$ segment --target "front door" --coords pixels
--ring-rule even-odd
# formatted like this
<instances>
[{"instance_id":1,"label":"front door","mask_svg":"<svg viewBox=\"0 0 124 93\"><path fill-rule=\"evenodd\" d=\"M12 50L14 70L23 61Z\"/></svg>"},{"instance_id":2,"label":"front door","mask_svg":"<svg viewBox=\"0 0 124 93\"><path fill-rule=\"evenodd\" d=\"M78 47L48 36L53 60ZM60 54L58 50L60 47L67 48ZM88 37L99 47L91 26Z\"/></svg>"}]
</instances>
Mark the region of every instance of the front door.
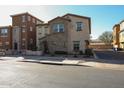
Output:
<instances>
[{"instance_id":1,"label":"front door","mask_svg":"<svg viewBox=\"0 0 124 93\"><path fill-rule=\"evenodd\" d=\"M18 49L18 45L15 41L14 46L14 50L17 50Z\"/></svg>"},{"instance_id":2,"label":"front door","mask_svg":"<svg viewBox=\"0 0 124 93\"><path fill-rule=\"evenodd\" d=\"M43 44L44 49L44 53L48 53L49 52L48 49L47 41L44 41Z\"/></svg>"}]
</instances>

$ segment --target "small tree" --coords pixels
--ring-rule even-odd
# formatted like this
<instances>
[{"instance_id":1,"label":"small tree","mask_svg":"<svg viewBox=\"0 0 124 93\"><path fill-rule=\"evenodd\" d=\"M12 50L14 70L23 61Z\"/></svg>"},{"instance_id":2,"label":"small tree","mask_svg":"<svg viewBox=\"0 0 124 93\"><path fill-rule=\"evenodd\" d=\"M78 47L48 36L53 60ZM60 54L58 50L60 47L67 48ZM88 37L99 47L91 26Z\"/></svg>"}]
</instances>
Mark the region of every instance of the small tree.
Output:
<instances>
[{"instance_id":1,"label":"small tree","mask_svg":"<svg viewBox=\"0 0 124 93\"><path fill-rule=\"evenodd\" d=\"M100 35L98 39L105 43L110 44L112 43L113 39L112 32L108 31L105 32L101 34L103 35Z\"/></svg>"}]
</instances>

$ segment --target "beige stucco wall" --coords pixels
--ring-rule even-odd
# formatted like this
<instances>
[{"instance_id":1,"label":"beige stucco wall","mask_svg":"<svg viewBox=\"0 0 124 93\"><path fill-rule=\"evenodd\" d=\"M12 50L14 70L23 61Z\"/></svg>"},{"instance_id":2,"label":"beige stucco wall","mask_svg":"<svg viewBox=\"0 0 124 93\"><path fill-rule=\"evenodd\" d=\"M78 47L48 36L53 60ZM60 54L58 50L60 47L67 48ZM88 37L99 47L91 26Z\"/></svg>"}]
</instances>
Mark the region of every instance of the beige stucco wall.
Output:
<instances>
[{"instance_id":1,"label":"beige stucco wall","mask_svg":"<svg viewBox=\"0 0 124 93\"><path fill-rule=\"evenodd\" d=\"M68 31L68 52L71 53L73 52L73 41L80 41L80 50L83 51L85 50L85 40L89 40L90 39L90 35L89 31L90 33L89 23L89 19L82 18L73 16L69 16L69 17L71 20L70 24L68 26L69 30ZM78 31L77 33L76 29L76 22L83 22L84 26L82 31Z\"/></svg>"},{"instance_id":2,"label":"beige stucco wall","mask_svg":"<svg viewBox=\"0 0 124 93\"><path fill-rule=\"evenodd\" d=\"M67 45L68 41L67 42L68 34L68 25L69 21L68 20L64 20L60 18L59 20L59 18L49 23L49 27L50 31L49 29L50 33L50 37L49 35L47 39L49 50L51 52L59 51L63 51L67 52L68 48L68 43ZM63 23L64 25L64 32L54 32L53 29L53 25L58 23Z\"/></svg>"},{"instance_id":3,"label":"beige stucco wall","mask_svg":"<svg viewBox=\"0 0 124 93\"><path fill-rule=\"evenodd\" d=\"M49 52L52 53L54 53L56 51L63 51L67 52L67 39L63 37L65 37L64 33L58 33L48 36L47 40Z\"/></svg>"},{"instance_id":4,"label":"beige stucco wall","mask_svg":"<svg viewBox=\"0 0 124 93\"><path fill-rule=\"evenodd\" d=\"M73 41L80 41L80 50L83 51L85 50L85 40L89 40L90 38L90 29L89 25L90 27L89 23L90 25L89 21L90 23L89 19L80 17L73 16L69 16L69 19L71 19L71 21L66 19L61 18L57 18L53 20L48 23L49 24L48 27L48 33L47 37L44 38L43 41L47 41L49 50L50 52L61 51L65 51L69 53L70 54L72 54L74 52L73 49ZM42 25L40 29L37 25L37 47L38 45L38 41L39 41L38 39L44 37L45 35L44 27ZM54 32L53 29L53 25L57 23L63 23L64 25L64 32ZM78 31L77 33L76 29L76 22L83 22L83 29L82 31ZM43 33L42 35L38 33Z\"/></svg>"},{"instance_id":5,"label":"beige stucco wall","mask_svg":"<svg viewBox=\"0 0 124 93\"><path fill-rule=\"evenodd\" d=\"M38 49L40 49L40 45L38 44L40 44L40 40L39 39L44 37L49 34L49 28L46 29L45 27L48 27L48 25L39 25L37 26L36 27L36 44Z\"/></svg>"}]
</instances>

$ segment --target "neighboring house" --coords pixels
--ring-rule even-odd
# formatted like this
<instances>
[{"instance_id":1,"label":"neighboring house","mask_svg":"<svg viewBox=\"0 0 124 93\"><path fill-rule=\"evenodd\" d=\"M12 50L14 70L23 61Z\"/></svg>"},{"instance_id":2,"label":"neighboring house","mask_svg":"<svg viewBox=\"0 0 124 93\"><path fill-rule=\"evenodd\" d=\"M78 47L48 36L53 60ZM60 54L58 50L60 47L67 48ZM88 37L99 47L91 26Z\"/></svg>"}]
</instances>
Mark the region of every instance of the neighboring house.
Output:
<instances>
[{"instance_id":1,"label":"neighboring house","mask_svg":"<svg viewBox=\"0 0 124 93\"><path fill-rule=\"evenodd\" d=\"M42 50L41 45L40 39L44 37L49 34L48 24L37 24L36 27L36 41L37 39L36 45L38 49L38 50Z\"/></svg>"},{"instance_id":2,"label":"neighboring house","mask_svg":"<svg viewBox=\"0 0 124 93\"><path fill-rule=\"evenodd\" d=\"M90 17L88 17L72 14L67 14L61 17L57 17L49 21L48 22L48 30L49 28L48 32L49 32L44 38L41 34L41 37L39 41L37 42L41 42L41 46L38 47L42 47L42 49L44 52L48 52L53 53L58 52L71 54L75 51L80 51L85 52L83 51L87 48L89 40L90 40L91 28L91 21Z\"/></svg>"},{"instance_id":3,"label":"neighboring house","mask_svg":"<svg viewBox=\"0 0 124 93\"><path fill-rule=\"evenodd\" d=\"M121 48L124 49L124 21L123 19L120 23L113 26L113 46L117 45L119 47L117 48Z\"/></svg>"},{"instance_id":4,"label":"neighboring house","mask_svg":"<svg viewBox=\"0 0 124 93\"><path fill-rule=\"evenodd\" d=\"M12 34L13 34L12 41L13 41L12 43L12 47L14 51L29 50L36 50L36 24L41 24L44 22L42 21L34 16L33 16L30 14L26 12L26 13L17 14L13 15L11 15L12 19L12 25L13 29Z\"/></svg>"},{"instance_id":5,"label":"neighboring house","mask_svg":"<svg viewBox=\"0 0 124 93\"><path fill-rule=\"evenodd\" d=\"M120 47L119 38L120 25L118 24L117 24L113 26L113 46L118 45L116 46Z\"/></svg>"},{"instance_id":6,"label":"neighboring house","mask_svg":"<svg viewBox=\"0 0 124 93\"><path fill-rule=\"evenodd\" d=\"M124 20L120 22L120 27L119 36L119 40L120 48L123 48L124 50Z\"/></svg>"},{"instance_id":7,"label":"neighboring house","mask_svg":"<svg viewBox=\"0 0 124 93\"><path fill-rule=\"evenodd\" d=\"M0 26L0 49L4 49L8 50L12 49L12 26Z\"/></svg>"}]
</instances>

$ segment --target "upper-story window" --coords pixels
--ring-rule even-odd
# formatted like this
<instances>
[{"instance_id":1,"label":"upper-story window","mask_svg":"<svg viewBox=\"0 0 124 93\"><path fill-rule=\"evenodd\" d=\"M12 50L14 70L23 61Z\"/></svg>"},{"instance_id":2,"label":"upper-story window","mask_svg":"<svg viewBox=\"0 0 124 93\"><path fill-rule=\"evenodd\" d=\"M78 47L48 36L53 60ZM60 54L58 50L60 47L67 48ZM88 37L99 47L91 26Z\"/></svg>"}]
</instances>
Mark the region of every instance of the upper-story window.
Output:
<instances>
[{"instance_id":1,"label":"upper-story window","mask_svg":"<svg viewBox=\"0 0 124 93\"><path fill-rule=\"evenodd\" d=\"M35 23L35 18L31 19L33 20L33 23Z\"/></svg>"},{"instance_id":2,"label":"upper-story window","mask_svg":"<svg viewBox=\"0 0 124 93\"><path fill-rule=\"evenodd\" d=\"M22 22L25 22L26 20L26 16L24 14L22 17Z\"/></svg>"},{"instance_id":3,"label":"upper-story window","mask_svg":"<svg viewBox=\"0 0 124 93\"><path fill-rule=\"evenodd\" d=\"M28 16L28 21L31 21L31 16Z\"/></svg>"},{"instance_id":4,"label":"upper-story window","mask_svg":"<svg viewBox=\"0 0 124 93\"><path fill-rule=\"evenodd\" d=\"M36 20L36 24L41 24L44 23L38 20Z\"/></svg>"},{"instance_id":5,"label":"upper-story window","mask_svg":"<svg viewBox=\"0 0 124 93\"><path fill-rule=\"evenodd\" d=\"M83 23L81 22L76 22L76 30L78 31L82 31L83 27Z\"/></svg>"},{"instance_id":6,"label":"upper-story window","mask_svg":"<svg viewBox=\"0 0 124 93\"><path fill-rule=\"evenodd\" d=\"M1 36L7 36L8 32L8 29L1 29Z\"/></svg>"},{"instance_id":7,"label":"upper-story window","mask_svg":"<svg viewBox=\"0 0 124 93\"><path fill-rule=\"evenodd\" d=\"M53 31L56 32L64 32L64 24L60 23L61 24L54 24L53 27Z\"/></svg>"}]
</instances>

